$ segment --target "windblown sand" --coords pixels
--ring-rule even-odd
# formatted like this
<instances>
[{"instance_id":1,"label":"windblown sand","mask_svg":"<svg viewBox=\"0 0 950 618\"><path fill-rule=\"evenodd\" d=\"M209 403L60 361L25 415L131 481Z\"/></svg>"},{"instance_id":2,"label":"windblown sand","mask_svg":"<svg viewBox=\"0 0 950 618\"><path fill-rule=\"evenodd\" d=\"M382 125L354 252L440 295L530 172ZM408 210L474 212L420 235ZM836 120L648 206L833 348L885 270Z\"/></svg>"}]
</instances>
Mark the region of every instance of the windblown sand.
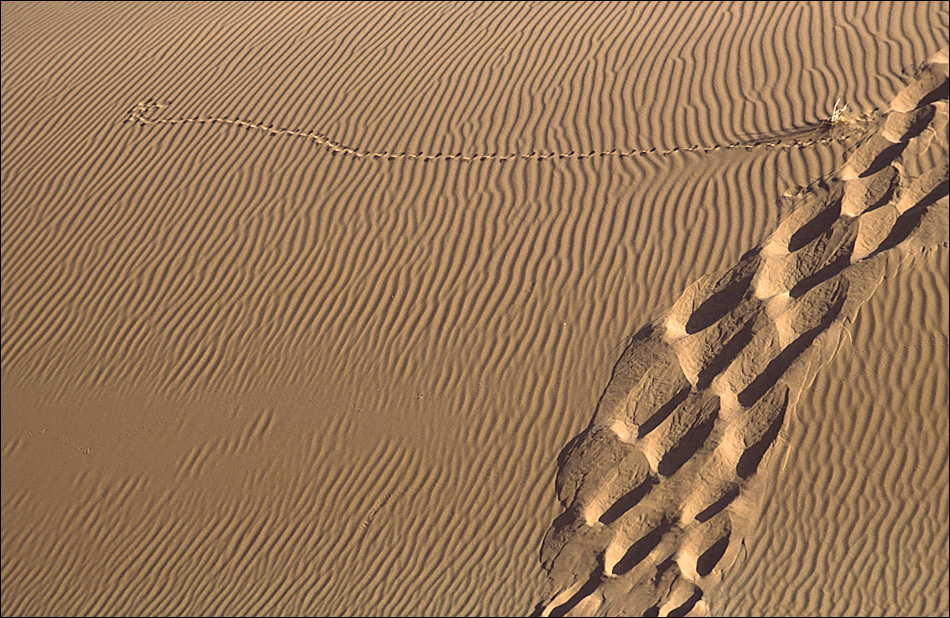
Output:
<instances>
[{"instance_id":1,"label":"windblown sand","mask_svg":"<svg viewBox=\"0 0 950 618\"><path fill-rule=\"evenodd\" d=\"M945 2L825 3L212 3L2 4L2 614L491 615L633 613L947 615L950 611L950 284L947 179L947 51L950 12Z\"/></svg>"}]
</instances>

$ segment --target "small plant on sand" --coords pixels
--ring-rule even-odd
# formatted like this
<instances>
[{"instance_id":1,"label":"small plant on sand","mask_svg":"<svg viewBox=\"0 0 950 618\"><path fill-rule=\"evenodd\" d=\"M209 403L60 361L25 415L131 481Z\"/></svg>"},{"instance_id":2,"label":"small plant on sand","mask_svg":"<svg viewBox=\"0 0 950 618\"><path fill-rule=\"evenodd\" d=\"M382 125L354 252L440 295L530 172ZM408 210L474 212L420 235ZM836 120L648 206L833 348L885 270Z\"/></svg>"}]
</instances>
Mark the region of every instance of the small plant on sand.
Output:
<instances>
[{"instance_id":1,"label":"small plant on sand","mask_svg":"<svg viewBox=\"0 0 950 618\"><path fill-rule=\"evenodd\" d=\"M858 119L856 115L851 111L847 104L842 104L839 97L835 103L832 114L828 122L832 127L845 127L850 126L856 123Z\"/></svg>"}]
</instances>

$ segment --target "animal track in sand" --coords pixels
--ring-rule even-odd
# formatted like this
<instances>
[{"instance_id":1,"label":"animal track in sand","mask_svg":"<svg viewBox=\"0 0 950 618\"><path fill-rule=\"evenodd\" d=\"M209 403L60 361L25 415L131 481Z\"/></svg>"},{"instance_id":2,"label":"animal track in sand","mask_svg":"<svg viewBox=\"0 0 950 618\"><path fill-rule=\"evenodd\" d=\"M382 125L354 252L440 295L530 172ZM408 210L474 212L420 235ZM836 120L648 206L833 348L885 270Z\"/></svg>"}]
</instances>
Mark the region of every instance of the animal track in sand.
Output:
<instances>
[{"instance_id":1,"label":"animal track in sand","mask_svg":"<svg viewBox=\"0 0 950 618\"><path fill-rule=\"evenodd\" d=\"M579 160L614 157L667 156L688 152L709 153L739 149L751 150L755 148L790 149L847 140L860 134L875 118L875 112L858 117L851 114L847 123L838 121L839 108L837 104L832 118L802 128L760 136L746 141L707 146L695 145L661 150L656 148L623 150L618 148L607 150L583 152L550 152L470 154L459 152L454 154L418 152L414 153L381 151L361 148L341 143L324 134L254 122L242 119L215 116L166 118L157 117L156 113L170 105L153 99L148 99L138 103L128 111L125 120L143 126L196 124L234 126L257 131L273 136L305 139L322 147L332 155L339 154L354 158L392 161L403 160L417 160L426 163L436 161L487 162L503 162L511 160Z\"/></svg>"}]
</instances>

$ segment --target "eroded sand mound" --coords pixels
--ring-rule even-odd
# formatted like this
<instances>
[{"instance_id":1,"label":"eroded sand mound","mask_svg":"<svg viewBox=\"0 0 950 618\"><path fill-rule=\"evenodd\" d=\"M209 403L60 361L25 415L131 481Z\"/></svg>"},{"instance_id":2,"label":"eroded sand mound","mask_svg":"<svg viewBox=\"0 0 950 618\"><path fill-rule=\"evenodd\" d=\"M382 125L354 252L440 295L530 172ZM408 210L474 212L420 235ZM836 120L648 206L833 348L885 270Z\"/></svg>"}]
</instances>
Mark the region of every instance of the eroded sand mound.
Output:
<instances>
[{"instance_id":1,"label":"eroded sand mound","mask_svg":"<svg viewBox=\"0 0 950 618\"><path fill-rule=\"evenodd\" d=\"M880 283L888 254L946 243L948 204L948 66L945 48L920 68L917 80L903 89L837 172L790 198L794 206L764 244L748 252L735 267L692 284L666 314L637 333L618 362L589 427L566 447L559 460L557 493L565 509L546 534L541 557L556 586L551 600L540 607L542 615L603 613L676 615L705 612L704 588L732 564L762 498L755 477L801 392L812 382L816 368L832 359L842 330Z\"/></svg>"}]
</instances>

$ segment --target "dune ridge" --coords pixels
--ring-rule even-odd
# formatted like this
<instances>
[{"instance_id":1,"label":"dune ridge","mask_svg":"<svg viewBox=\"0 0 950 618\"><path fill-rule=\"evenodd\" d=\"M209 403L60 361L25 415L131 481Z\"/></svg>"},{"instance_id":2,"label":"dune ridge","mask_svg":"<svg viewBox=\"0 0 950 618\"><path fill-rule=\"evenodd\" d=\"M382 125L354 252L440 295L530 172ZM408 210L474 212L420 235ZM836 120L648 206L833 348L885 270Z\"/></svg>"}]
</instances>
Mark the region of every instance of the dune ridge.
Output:
<instances>
[{"instance_id":1,"label":"dune ridge","mask_svg":"<svg viewBox=\"0 0 950 618\"><path fill-rule=\"evenodd\" d=\"M880 284L888 254L946 243L948 192L948 48L942 49L921 66L916 80L899 92L876 125L868 131L840 169L790 197L795 206L763 244L749 251L735 266L692 284L669 311L639 331L621 356L589 427L566 446L558 458L557 493L565 510L551 526L542 545L541 560L552 579L554 594L537 608L541 615L608 613L677 615L706 612L705 592L734 561L758 509L757 474L801 394L837 350L842 329Z\"/></svg>"}]
</instances>

